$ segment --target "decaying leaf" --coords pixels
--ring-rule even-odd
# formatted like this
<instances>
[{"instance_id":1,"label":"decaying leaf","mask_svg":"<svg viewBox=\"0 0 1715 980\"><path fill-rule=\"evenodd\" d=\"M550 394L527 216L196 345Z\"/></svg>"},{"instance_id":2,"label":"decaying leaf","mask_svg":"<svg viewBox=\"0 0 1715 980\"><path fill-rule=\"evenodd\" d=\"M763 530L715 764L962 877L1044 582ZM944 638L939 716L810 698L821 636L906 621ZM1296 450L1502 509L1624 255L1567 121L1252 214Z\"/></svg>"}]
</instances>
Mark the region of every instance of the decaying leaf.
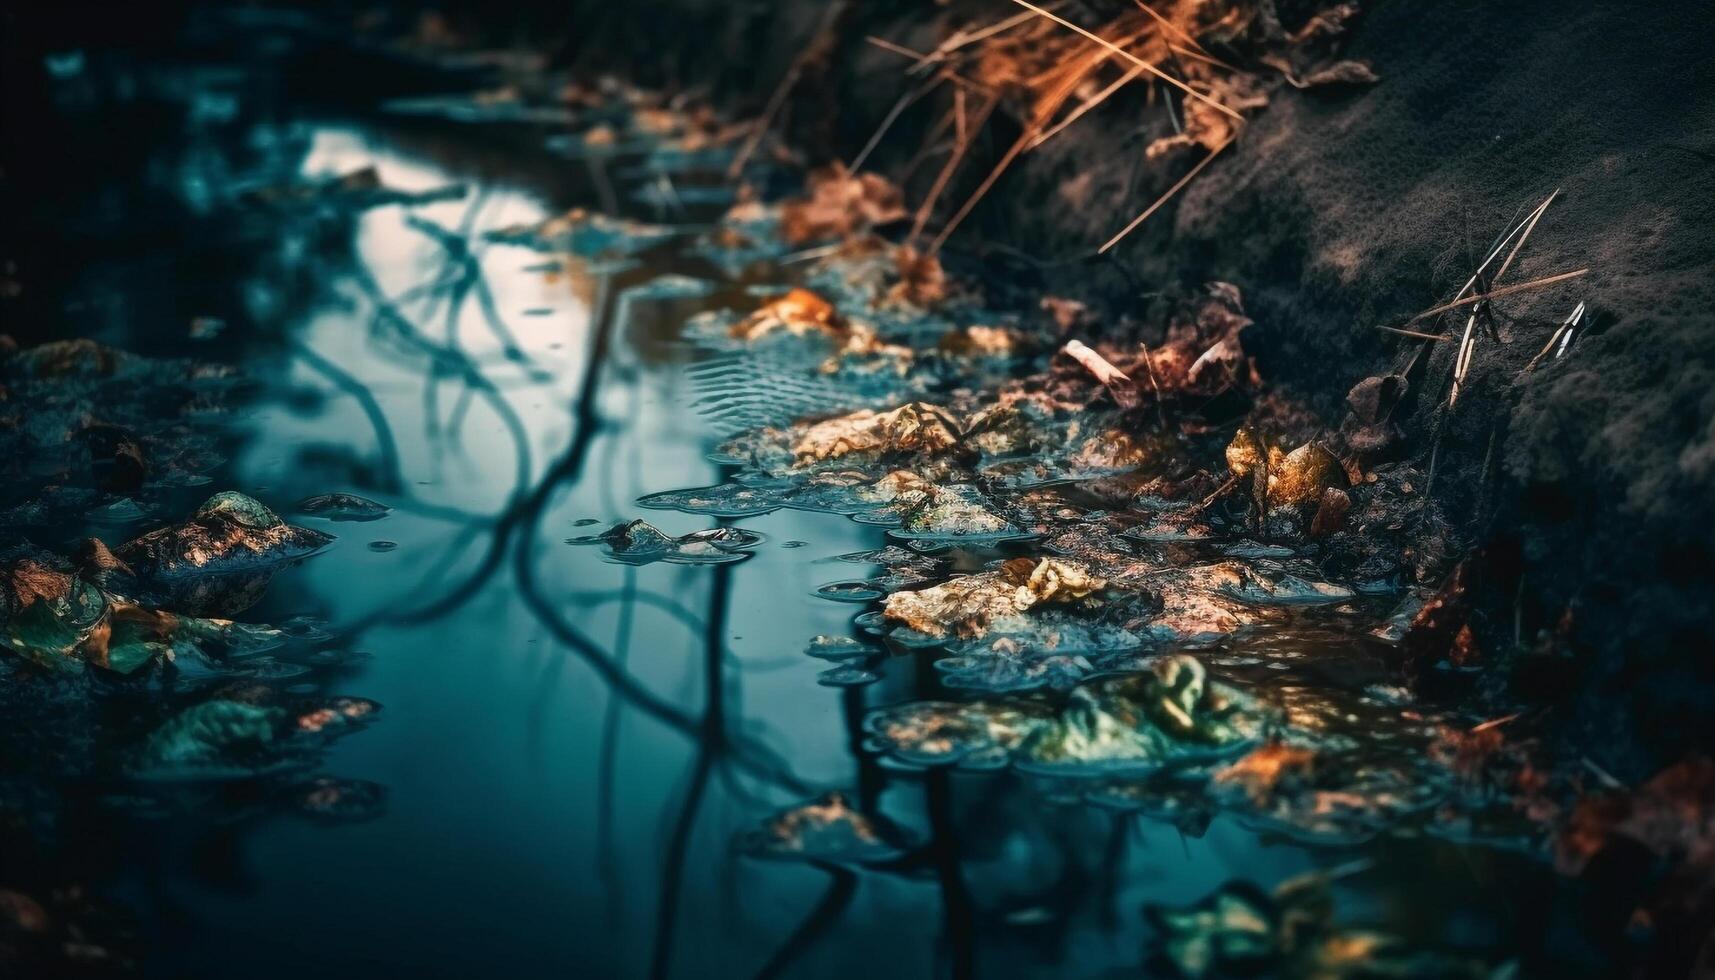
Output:
<instances>
[{"instance_id":1,"label":"decaying leaf","mask_svg":"<svg viewBox=\"0 0 1715 980\"><path fill-rule=\"evenodd\" d=\"M888 597L884 610L886 618L930 636L980 637L1003 620L1013 619L1038 606L1053 604L1070 604L1090 599L1107 584L1074 563L1047 558L1038 561L1015 559L1004 563L999 569L955 578L945 583L922 590L896 592Z\"/></svg>"},{"instance_id":2,"label":"decaying leaf","mask_svg":"<svg viewBox=\"0 0 1715 980\"><path fill-rule=\"evenodd\" d=\"M1213 778L1218 783L1231 783L1241 786L1254 802L1261 803L1270 798L1282 780L1290 775L1308 773L1315 762L1315 755L1312 751L1276 741L1261 746L1216 773Z\"/></svg>"},{"instance_id":3,"label":"decaying leaf","mask_svg":"<svg viewBox=\"0 0 1715 980\"><path fill-rule=\"evenodd\" d=\"M567 539L571 544L601 544L614 561L636 565L648 564L659 561L677 564L722 564L740 561L748 557L761 539L760 535L735 527L721 527L691 532L681 536L671 536L641 519L618 523L600 535Z\"/></svg>"},{"instance_id":4,"label":"decaying leaf","mask_svg":"<svg viewBox=\"0 0 1715 980\"><path fill-rule=\"evenodd\" d=\"M802 431L792 447L792 454L799 459L828 460L858 454L879 454L937 453L951 448L959 442L957 421L944 409L931 403L908 403L885 413L866 409L812 425Z\"/></svg>"},{"instance_id":5,"label":"decaying leaf","mask_svg":"<svg viewBox=\"0 0 1715 980\"><path fill-rule=\"evenodd\" d=\"M780 211L780 232L785 241L794 246L820 241L845 239L856 233L903 220L908 217L901 190L885 178L870 171L853 175L841 164L835 163L812 172L807 179L807 197L785 202Z\"/></svg>"},{"instance_id":6,"label":"decaying leaf","mask_svg":"<svg viewBox=\"0 0 1715 980\"><path fill-rule=\"evenodd\" d=\"M1318 444L1308 443L1281 457L1277 449L1271 449L1267 498L1270 508L1283 506L1310 507L1321 505L1325 491L1331 489L1343 490L1348 484L1346 472L1337 457Z\"/></svg>"},{"instance_id":7,"label":"decaying leaf","mask_svg":"<svg viewBox=\"0 0 1715 980\"><path fill-rule=\"evenodd\" d=\"M843 335L847 328L846 323L831 303L808 289L795 288L776 299L765 303L749 315L733 324L729 332L736 339L752 341L776 331L783 331L798 337L817 332L834 336Z\"/></svg>"},{"instance_id":8,"label":"decaying leaf","mask_svg":"<svg viewBox=\"0 0 1715 980\"><path fill-rule=\"evenodd\" d=\"M740 843L743 850L752 856L838 864L869 864L897 858L912 845L908 835L882 818L865 814L854 809L844 794L836 791L778 813L769 818L760 830L745 836Z\"/></svg>"}]
</instances>

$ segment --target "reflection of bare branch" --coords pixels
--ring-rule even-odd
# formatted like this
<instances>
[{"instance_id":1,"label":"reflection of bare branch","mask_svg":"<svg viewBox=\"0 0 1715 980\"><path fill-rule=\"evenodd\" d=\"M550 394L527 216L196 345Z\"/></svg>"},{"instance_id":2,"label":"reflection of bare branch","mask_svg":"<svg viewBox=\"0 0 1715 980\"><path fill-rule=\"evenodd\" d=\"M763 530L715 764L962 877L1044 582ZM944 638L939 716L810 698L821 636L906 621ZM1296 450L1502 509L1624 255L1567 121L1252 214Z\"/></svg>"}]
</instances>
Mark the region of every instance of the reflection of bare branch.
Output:
<instances>
[{"instance_id":1,"label":"reflection of bare branch","mask_svg":"<svg viewBox=\"0 0 1715 980\"><path fill-rule=\"evenodd\" d=\"M597 774L597 829L596 834L599 871L607 887L610 909L617 910L623 906L621 891L623 879L618 866L613 834L616 766L622 699L610 694L604 713ZM625 583L614 644L614 661L623 668L629 659L637 570L628 566L624 573Z\"/></svg>"},{"instance_id":2,"label":"reflection of bare branch","mask_svg":"<svg viewBox=\"0 0 1715 980\"><path fill-rule=\"evenodd\" d=\"M926 800L931 836L929 851L941 889L946 944L950 959L950 976L961 979L974 976L974 914L968 890L963 878L952 805L951 776L947 769L930 770L925 779Z\"/></svg>"},{"instance_id":3,"label":"reflection of bare branch","mask_svg":"<svg viewBox=\"0 0 1715 980\"><path fill-rule=\"evenodd\" d=\"M401 313L394 302L388 299L373 275L360 260L352 268L353 277L374 309L376 323L387 328L393 335L429 358L435 375L458 377L488 403L507 430L515 446L516 462L515 498L528 486L532 469L530 444L527 432L512 407L476 365L461 353L430 341Z\"/></svg>"},{"instance_id":4,"label":"reflection of bare branch","mask_svg":"<svg viewBox=\"0 0 1715 980\"><path fill-rule=\"evenodd\" d=\"M384 412L368 387L299 340L290 341L293 354L348 394L357 402L374 430L381 468L385 481L383 489L391 493L401 493L403 482L397 446L389 423Z\"/></svg>"},{"instance_id":5,"label":"reflection of bare branch","mask_svg":"<svg viewBox=\"0 0 1715 980\"><path fill-rule=\"evenodd\" d=\"M453 340L465 299L474 293L483 312L485 321L509 359L522 362L530 361L500 315L479 260L473 252L465 235L448 230L433 222L415 215L408 215L405 220L408 226L432 240L447 253L448 261L459 269L461 273L451 287L447 318L449 345Z\"/></svg>"},{"instance_id":6,"label":"reflection of bare branch","mask_svg":"<svg viewBox=\"0 0 1715 980\"><path fill-rule=\"evenodd\" d=\"M664 980L669 975L680 894L690 834L694 827L713 762L710 746L705 742L699 748L689 788L669 842L658 904L658 927L655 939L650 976L656 980Z\"/></svg>"},{"instance_id":7,"label":"reflection of bare branch","mask_svg":"<svg viewBox=\"0 0 1715 980\"><path fill-rule=\"evenodd\" d=\"M850 870L833 865L821 864L820 868L830 874L832 879L823 898L756 974L757 980L768 980L781 976L826 933L844 911L856 892L857 876Z\"/></svg>"},{"instance_id":8,"label":"reflection of bare branch","mask_svg":"<svg viewBox=\"0 0 1715 980\"><path fill-rule=\"evenodd\" d=\"M650 975L658 980L664 980L670 971L673 941L690 834L694 828L715 753L726 741L723 638L726 629L731 579L731 567L717 566L712 573L704 646L704 670L705 704L701 723L702 735L689 791L669 843L658 907L658 926Z\"/></svg>"}]
</instances>

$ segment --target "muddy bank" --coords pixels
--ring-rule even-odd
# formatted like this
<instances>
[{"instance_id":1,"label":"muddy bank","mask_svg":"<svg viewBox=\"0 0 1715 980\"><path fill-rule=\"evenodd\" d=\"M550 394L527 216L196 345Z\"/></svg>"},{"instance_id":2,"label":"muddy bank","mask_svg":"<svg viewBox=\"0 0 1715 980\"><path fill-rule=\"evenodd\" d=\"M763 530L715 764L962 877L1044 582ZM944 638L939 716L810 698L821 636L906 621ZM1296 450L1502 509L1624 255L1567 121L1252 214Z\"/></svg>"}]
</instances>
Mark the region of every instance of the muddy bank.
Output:
<instances>
[{"instance_id":1,"label":"muddy bank","mask_svg":"<svg viewBox=\"0 0 1715 980\"><path fill-rule=\"evenodd\" d=\"M1596 757L1624 774L1641 775L1714 738L1709 649L1715 399L1708 395L1715 345L1708 309L1715 211L1715 73L1705 57L1715 15L1676 4L1642 4L1571 11L1552 3L1376 4L1357 20L1341 53L1373 64L1379 85L1298 91L1277 83L1230 150L1106 258L1094 249L1191 166L1201 152L1147 162L1142 148L1169 125L1140 84L1010 167L949 242L947 254L1026 288L1101 301L1108 319L1137 312L1142 292L1215 278L1241 285L1257 325L1246 338L1268 383L1337 420L1351 385L1372 374L1404 370L1412 385L1394 417L1405 437L1397 453L1435 474L1429 489L1462 526L1484 569L1473 626L1485 649L1498 652L1553 632L1555 654L1512 664L1523 692L1566 705L1560 716ZM722 97L761 107L806 47L816 46L780 117L794 144L826 158L852 159L909 84L906 58L865 41L870 34L922 52L933 49L955 24L986 24L1004 15L982 4L713 5L684 2L574 14L562 60L710 87ZM1450 299L1495 238L1557 188L1561 192L1518 260L1519 281L1589 267L1587 276L1495 302L1500 341L1479 346L1458 410L1445 409L1463 315L1444 319L1455 340L1433 344L1376 330ZM901 178L909 201L922 200L938 169L918 159L943 106L927 98L902 115L871 157L871 168ZM1017 124L1001 119L976 144L940 209L949 213L1009 145ZM1563 358L1523 369L1577 303L1588 303L1588 326ZM1076 4L1090 24L1126 5ZM1307 5L1280 4L1286 27L1302 25ZM610 44L615 37L652 39L647 46Z\"/></svg>"}]
</instances>

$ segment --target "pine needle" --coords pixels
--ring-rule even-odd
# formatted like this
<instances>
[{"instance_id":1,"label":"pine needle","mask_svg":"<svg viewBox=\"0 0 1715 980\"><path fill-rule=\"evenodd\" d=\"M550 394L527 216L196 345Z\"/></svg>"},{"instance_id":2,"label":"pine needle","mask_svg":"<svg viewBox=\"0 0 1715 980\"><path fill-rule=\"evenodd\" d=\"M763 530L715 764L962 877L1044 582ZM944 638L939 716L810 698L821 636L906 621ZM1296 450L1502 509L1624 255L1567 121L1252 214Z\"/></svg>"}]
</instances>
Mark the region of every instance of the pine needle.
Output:
<instances>
[{"instance_id":1,"label":"pine needle","mask_svg":"<svg viewBox=\"0 0 1715 980\"><path fill-rule=\"evenodd\" d=\"M1557 187L1551 194L1536 210L1529 220L1521 235L1491 281L1498 282L1504 275L1520 251L1547 209L1561 192Z\"/></svg>"},{"instance_id":2,"label":"pine needle","mask_svg":"<svg viewBox=\"0 0 1715 980\"><path fill-rule=\"evenodd\" d=\"M961 126L961 132L957 139L952 153L940 171L928 195L918 209L909 238L915 240L921 236L936 203L963 159L973 140L970 135L975 129L979 129L999 102L999 97L990 97L978 111L975 127Z\"/></svg>"},{"instance_id":3,"label":"pine needle","mask_svg":"<svg viewBox=\"0 0 1715 980\"><path fill-rule=\"evenodd\" d=\"M1243 118L1237 111L1206 95L1197 91L1186 83L1154 66L1119 46L1059 16L1032 4L1026 0L1012 0L1016 3L1107 48L1116 54L1186 93L1233 118L1242 122Z\"/></svg>"},{"instance_id":4,"label":"pine needle","mask_svg":"<svg viewBox=\"0 0 1715 980\"><path fill-rule=\"evenodd\" d=\"M1443 341L1449 339L1446 335L1429 333L1383 325L1378 325L1377 329L1409 337L1430 341Z\"/></svg>"},{"instance_id":5,"label":"pine needle","mask_svg":"<svg viewBox=\"0 0 1715 980\"><path fill-rule=\"evenodd\" d=\"M890 128L903 112L946 80L938 74L919 87L902 95L884 117L877 129L863 148L846 169L853 174L858 172Z\"/></svg>"},{"instance_id":6,"label":"pine needle","mask_svg":"<svg viewBox=\"0 0 1715 980\"><path fill-rule=\"evenodd\" d=\"M1143 70L1134 66L1103 90L1088 98L1058 123L1036 137L1030 144L1029 148L1033 149L1049 140L1085 114L1105 101L1121 88L1141 75Z\"/></svg>"},{"instance_id":7,"label":"pine needle","mask_svg":"<svg viewBox=\"0 0 1715 980\"><path fill-rule=\"evenodd\" d=\"M1219 145L1152 204L1135 218L1116 235L1098 249L1098 254L1105 253L1133 231L1181 190L1218 155L1236 139L1236 134Z\"/></svg>"},{"instance_id":8,"label":"pine needle","mask_svg":"<svg viewBox=\"0 0 1715 980\"><path fill-rule=\"evenodd\" d=\"M1420 313L1407 320L1407 324L1419 322L1432 317L1464 306L1482 303L1491 300L1581 277L1588 274L1591 270L1587 267L1526 282L1467 296Z\"/></svg>"}]
</instances>

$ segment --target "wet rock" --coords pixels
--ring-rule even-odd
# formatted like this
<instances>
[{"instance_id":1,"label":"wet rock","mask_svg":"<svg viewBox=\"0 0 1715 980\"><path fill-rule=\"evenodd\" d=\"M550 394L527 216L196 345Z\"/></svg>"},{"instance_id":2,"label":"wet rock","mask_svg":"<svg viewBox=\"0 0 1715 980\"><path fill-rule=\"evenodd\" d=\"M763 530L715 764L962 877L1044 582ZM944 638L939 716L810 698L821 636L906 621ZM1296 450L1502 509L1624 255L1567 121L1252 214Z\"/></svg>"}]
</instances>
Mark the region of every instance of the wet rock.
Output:
<instances>
[{"instance_id":1,"label":"wet rock","mask_svg":"<svg viewBox=\"0 0 1715 980\"><path fill-rule=\"evenodd\" d=\"M329 493L306 498L298 502L294 509L298 512L337 521L371 521L383 518L391 512L391 507L355 494L345 493Z\"/></svg>"},{"instance_id":2,"label":"wet rock","mask_svg":"<svg viewBox=\"0 0 1715 980\"><path fill-rule=\"evenodd\" d=\"M309 556L335 540L328 534L286 524L258 501L228 490L210 497L186 522L152 531L124 544L113 553L143 577L170 578L247 571Z\"/></svg>"}]
</instances>

